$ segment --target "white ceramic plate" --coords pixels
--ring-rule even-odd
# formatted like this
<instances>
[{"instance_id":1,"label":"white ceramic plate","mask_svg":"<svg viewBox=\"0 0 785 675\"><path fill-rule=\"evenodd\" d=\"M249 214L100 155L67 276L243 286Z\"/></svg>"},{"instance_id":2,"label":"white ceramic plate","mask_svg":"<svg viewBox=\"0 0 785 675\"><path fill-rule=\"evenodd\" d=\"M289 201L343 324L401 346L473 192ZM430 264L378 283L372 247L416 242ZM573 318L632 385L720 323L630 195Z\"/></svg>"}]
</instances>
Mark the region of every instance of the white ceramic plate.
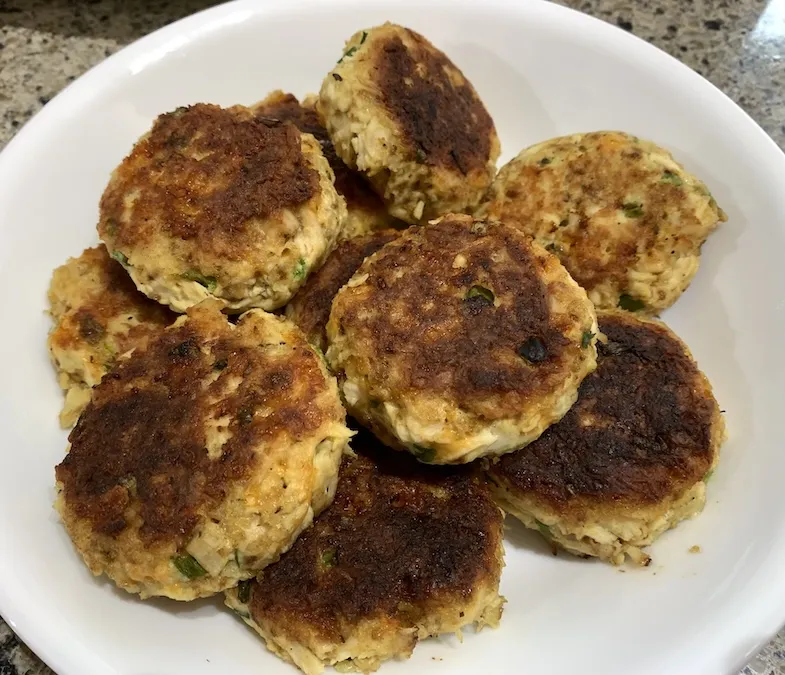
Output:
<instances>
[{"instance_id":1,"label":"white ceramic plate","mask_svg":"<svg viewBox=\"0 0 785 675\"><path fill-rule=\"evenodd\" d=\"M476 85L496 121L507 159L532 142L581 130L622 129L663 144L706 181L730 218L704 247L703 266L689 290L665 318L689 344L714 385L728 420L730 434L702 516L663 537L653 548L654 564L647 569L620 569L567 556L554 558L536 536L512 526L501 590L509 600L500 629L419 645L410 661L382 666L385 673L602 673L606 675L712 675L735 672L785 618L785 427L779 398L785 378L785 189L785 157L755 124L725 96L678 62L619 29L545 2L512 0L400 2L391 0L255 2L248 0L210 10L165 28L122 51L70 86L27 126L0 156L0 305L4 311L0 346L4 374L0 402L0 613L60 675L292 674L296 671L268 654L258 639L214 600L182 605L164 601L141 602L90 575L75 554L53 511L53 468L63 455L66 440L55 419L62 400L45 349L45 293L52 269L96 240L97 204L109 174L157 114L189 102L251 103L279 86L299 94L314 91L341 51L343 40L359 28L391 19L417 28L448 53ZM697 543L702 554L687 553Z\"/></svg>"}]
</instances>

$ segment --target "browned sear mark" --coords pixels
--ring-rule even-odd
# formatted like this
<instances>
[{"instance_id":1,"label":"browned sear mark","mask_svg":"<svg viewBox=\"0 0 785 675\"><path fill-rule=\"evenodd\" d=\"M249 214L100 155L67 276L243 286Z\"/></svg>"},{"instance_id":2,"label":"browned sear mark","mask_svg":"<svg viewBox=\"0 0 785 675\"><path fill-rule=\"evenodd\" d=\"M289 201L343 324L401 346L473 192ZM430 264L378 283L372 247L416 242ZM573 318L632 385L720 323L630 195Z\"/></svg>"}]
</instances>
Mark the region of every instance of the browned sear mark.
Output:
<instances>
[{"instance_id":1,"label":"browned sear mark","mask_svg":"<svg viewBox=\"0 0 785 675\"><path fill-rule=\"evenodd\" d=\"M114 537L127 527L126 512L133 499L142 521L140 536L147 545L164 540L186 543L203 512L223 500L231 484L245 479L254 468L259 450L283 434L295 442L319 427L328 411L322 411L314 400L326 386L315 354L305 345L293 347L285 356L270 356L270 351L237 339L220 313L205 326L190 318L186 324L166 331L144 351L138 352L112 370L94 390L93 399L70 434L71 450L56 470L57 479L63 483L65 503L78 517L89 520L97 532ZM208 455L205 425L227 417L231 435L214 459ZM235 388L225 389L230 381L239 381ZM254 414L264 408L264 415Z\"/></svg>"},{"instance_id":2,"label":"browned sear mark","mask_svg":"<svg viewBox=\"0 0 785 675\"><path fill-rule=\"evenodd\" d=\"M338 156L326 130L322 124L313 105L302 105L293 94L283 94L253 108L255 113L268 116L284 122L291 122L302 132L312 134L320 144L323 152L335 175L335 185L337 192L345 198L349 207L356 207L384 211L383 202L361 175L351 170Z\"/></svg>"},{"instance_id":3,"label":"browned sear mark","mask_svg":"<svg viewBox=\"0 0 785 675\"><path fill-rule=\"evenodd\" d=\"M410 146L411 155L423 163L455 169L464 174L476 169L484 170L491 153L491 138L494 131L493 121L474 90L448 58L416 33L409 31L414 46L406 46L398 35L389 39L378 52L376 63L382 100L394 120L400 125L405 142Z\"/></svg>"},{"instance_id":4,"label":"browned sear mark","mask_svg":"<svg viewBox=\"0 0 785 675\"><path fill-rule=\"evenodd\" d=\"M319 192L319 176L302 154L300 132L290 124L270 124L245 109L223 109L214 105L198 104L159 116L148 136L140 140L118 169L114 184L102 196L100 232L105 237L109 221L115 224L114 247L120 250L145 239L156 228L164 228L171 236L186 240L197 240L201 247L232 258L239 258L247 248L243 238L250 219L265 219L281 210L301 205ZM127 195L138 194L130 223L123 218Z\"/></svg>"},{"instance_id":5,"label":"browned sear mark","mask_svg":"<svg viewBox=\"0 0 785 675\"><path fill-rule=\"evenodd\" d=\"M340 316L343 329L361 343L371 345L375 356L371 364L374 380L387 381L391 368L405 372L405 381L396 383L396 391L426 391L459 403L463 408L493 419L518 414L524 403L553 389L552 372L560 371L568 342L562 327L550 313L546 290L527 239L511 228L492 222L472 228L470 217L448 217L437 223L408 232L363 267L372 294L355 304L347 303ZM521 356L522 345L533 337L547 356L532 362ZM475 285L493 293L499 307L481 296L466 297ZM455 256L463 256L465 265L454 267ZM490 396L496 397L494 406L487 406Z\"/></svg>"},{"instance_id":6,"label":"browned sear mark","mask_svg":"<svg viewBox=\"0 0 785 675\"><path fill-rule=\"evenodd\" d=\"M653 504L687 487L704 476L712 462L711 433L716 403L696 386L699 375L696 367L677 342L660 328L623 316L601 314L599 326L609 342L598 342L598 368L582 382L578 401L561 421L547 429L539 439L521 450L502 456L492 469L492 474L502 478L514 492L532 493L558 507L580 499L622 501L637 504Z\"/></svg>"},{"instance_id":7,"label":"browned sear mark","mask_svg":"<svg viewBox=\"0 0 785 675\"><path fill-rule=\"evenodd\" d=\"M480 580L498 574L497 548L501 537L501 517L484 488L467 469L426 467L402 453L390 453L365 431L351 442L357 458L345 457L334 503L279 561L264 571L264 583L254 584L250 607L253 618L271 622L279 630L306 625L327 640L340 641L342 628L365 620L384 619L409 628L456 597L469 598Z\"/></svg>"}]
</instances>

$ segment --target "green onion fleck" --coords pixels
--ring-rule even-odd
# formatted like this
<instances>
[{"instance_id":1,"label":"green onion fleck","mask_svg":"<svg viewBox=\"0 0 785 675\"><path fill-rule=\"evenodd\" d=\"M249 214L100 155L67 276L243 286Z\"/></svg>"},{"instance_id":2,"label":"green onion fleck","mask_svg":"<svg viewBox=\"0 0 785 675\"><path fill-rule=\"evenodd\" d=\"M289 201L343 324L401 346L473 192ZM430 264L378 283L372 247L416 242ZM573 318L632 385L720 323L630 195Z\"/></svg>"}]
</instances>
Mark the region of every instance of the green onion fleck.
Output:
<instances>
[{"instance_id":1,"label":"green onion fleck","mask_svg":"<svg viewBox=\"0 0 785 675\"><path fill-rule=\"evenodd\" d=\"M321 555L321 559L322 565L328 568L333 567L337 565L337 557L335 549L331 548L323 551Z\"/></svg>"},{"instance_id":2,"label":"green onion fleck","mask_svg":"<svg viewBox=\"0 0 785 675\"><path fill-rule=\"evenodd\" d=\"M541 159L538 162L539 166L546 166L552 162L551 158L546 157Z\"/></svg>"},{"instance_id":3,"label":"green onion fleck","mask_svg":"<svg viewBox=\"0 0 785 675\"><path fill-rule=\"evenodd\" d=\"M588 348L591 342L595 335L592 331L588 330L583 332L581 342L581 347L584 349Z\"/></svg>"},{"instance_id":4,"label":"green onion fleck","mask_svg":"<svg viewBox=\"0 0 785 675\"><path fill-rule=\"evenodd\" d=\"M630 202L622 204L622 208L625 214L629 218L640 218L643 214L643 209L641 204L637 202Z\"/></svg>"},{"instance_id":5,"label":"green onion fleck","mask_svg":"<svg viewBox=\"0 0 785 675\"><path fill-rule=\"evenodd\" d=\"M350 57L356 52L358 48L357 46L353 46L346 51L338 61L337 63L342 63L345 58L349 58Z\"/></svg>"},{"instance_id":6,"label":"green onion fleck","mask_svg":"<svg viewBox=\"0 0 785 675\"><path fill-rule=\"evenodd\" d=\"M329 364L324 353L321 348L315 345L312 345L312 348L317 355L320 359L325 367L329 370Z\"/></svg>"},{"instance_id":7,"label":"green onion fleck","mask_svg":"<svg viewBox=\"0 0 785 675\"><path fill-rule=\"evenodd\" d=\"M253 579L250 579L242 581L238 584L238 599L241 603L246 604L250 601Z\"/></svg>"},{"instance_id":8,"label":"green onion fleck","mask_svg":"<svg viewBox=\"0 0 785 675\"><path fill-rule=\"evenodd\" d=\"M552 534L550 528L546 525L538 520L536 520L537 527L540 532L543 536L547 538L551 538Z\"/></svg>"},{"instance_id":9,"label":"green onion fleck","mask_svg":"<svg viewBox=\"0 0 785 675\"><path fill-rule=\"evenodd\" d=\"M212 276L206 276L195 270L190 270L181 275L184 279L195 282L203 286L210 292L216 291L217 283L217 279Z\"/></svg>"},{"instance_id":10,"label":"green onion fleck","mask_svg":"<svg viewBox=\"0 0 785 675\"><path fill-rule=\"evenodd\" d=\"M412 452L417 459L424 463L431 463L435 459L436 453L435 449L421 446L417 445L413 445Z\"/></svg>"},{"instance_id":11,"label":"green onion fleck","mask_svg":"<svg viewBox=\"0 0 785 675\"><path fill-rule=\"evenodd\" d=\"M238 413L238 421L240 425L245 426L249 424L253 421L253 411L247 408L242 408Z\"/></svg>"},{"instance_id":12,"label":"green onion fleck","mask_svg":"<svg viewBox=\"0 0 785 675\"><path fill-rule=\"evenodd\" d=\"M536 337L529 337L518 349L518 354L531 363L538 363L546 360L548 355L546 346L540 338Z\"/></svg>"},{"instance_id":13,"label":"green onion fleck","mask_svg":"<svg viewBox=\"0 0 785 675\"><path fill-rule=\"evenodd\" d=\"M427 155L423 148L418 146L415 153L416 157L416 161L421 164L425 163L427 159Z\"/></svg>"},{"instance_id":14,"label":"green onion fleck","mask_svg":"<svg viewBox=\"0 0 785 675\"><path fill-rule=\"evenodd\" d=\"M111 253L111 257L118 262L123 265L128 265L128 259L126 255L119 251L115 251Z\"/></svg>"},{"instance_id":15,"label":"green onion fleck","mask_svg":"<svg viewBox=\"0 0 785 675\"><path fill-rule=\"evenodd\" d=\"M191 580L201 577L208 573L195 558L189 554L184 554L182 555L174 556L172 559L173 564L182 575Z\"/></svg>"},{"instance_id":16,"label":"green onion fleck","mask_svg":"<svg viewBox=\"0 0 785 675\"><path fill-rule=\"evenodd\" d=\"M117 226L117 221L113 218L108 218L106 221L106 230L108 235L112 237L116 235L118 227Z\"/></svg>"},{"instance_id":17,"label":"green onion fleck","mask_svg":"<svg viewBox=\"0 0 785 675\"><path fill-rule=\"evenodd\" d=\"M307 265L305 258L299 258L296 264L293 272L293 276L295 280L302 280L306 277Z\"/></svg>"},{"instance_id":18,"label":"green onion fleck","mask_svg":"<svg viewBox=\"0 0 785 675\"><path fill-rule=\"evenodd\" d=\"M545 246L546 250L550 252L556 254L563 252L562 246L554 242L550 242Z\"/></svg>"},{"instance_id":19,"label":"green onion fleck","mask_svg":"<svg viewBox=\"0 0 785 675\"><path fill-rule=\"evenodd\" d=\"M360 42L361 46L366 41L368 34L365 30L364 32L363 30Z\"/></svg>"},{"instance_id":20,"label":"green onion fleck","mask_svg":"<svg viewBox=\"0 0 785 675\"><path fill-rule=\"evenodd\" d=\"M683 181L679 175L671 171L665 170L661 179L661 182L665 183L669 183L675 186L681 186L683 183Z\"/></svg>"},{"instance_id":21,"label":"green onion fleck","mask_svg":"<svg viewBox=\"0 0 785 675\"><path fill-rule=\"evenodd\" d=\"M220 370L218 371L225 369L228 365L228 360L225 358L216 361L213 365L213 369L216 370Z\"/></svg>"},{"instance_id":22,"label":"green onion fleck","mask_svg":"<svg viewBox=\"0 0 785 675\"><path fill-rule=\"evenodd\" d=\"M478 285L473 285L466 294L466 299L480 298L489 304L493 304L495 299L494 293L488 288Z\"/></svg>"},{"instance_id":23,"label":"green onion fleck","mask_svg":"<svg viewBox=\"0 0 785 675\"><path fill-rule=\"evenodd\" d=\"M634 297L628 294L622 294L619 299L618 306L626 311L635 312L642 310L645 306L645 303L641 300Z\"/></svg>"}]
</instances>

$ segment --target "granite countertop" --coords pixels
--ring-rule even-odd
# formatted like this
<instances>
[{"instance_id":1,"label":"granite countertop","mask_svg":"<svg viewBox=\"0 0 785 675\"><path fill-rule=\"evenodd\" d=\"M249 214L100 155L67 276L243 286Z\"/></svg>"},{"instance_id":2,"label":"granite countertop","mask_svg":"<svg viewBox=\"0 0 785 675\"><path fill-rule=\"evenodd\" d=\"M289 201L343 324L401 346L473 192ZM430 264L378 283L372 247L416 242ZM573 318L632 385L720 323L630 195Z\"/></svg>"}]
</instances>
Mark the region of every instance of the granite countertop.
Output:
<instances>
[{"instance_id":1,"label":"granite countertop","mask_svg":"<svg viewBox=\"0 0 785 675\"><path fill-rule=\"evenodd\" d=\"M717 85L743 108L785 149L785 0L570 0L559 0L563 4L604 19L647 40L676 57ZM0 0L0 150L16 131L56 93L90 67L128 43L172 21L215 4L207 0L86 0ZM50 671L20 641L0 618L0 675L51 675ZM745 675L785 675L785 630L741 672Z\"/></svg>"}]
</instances>

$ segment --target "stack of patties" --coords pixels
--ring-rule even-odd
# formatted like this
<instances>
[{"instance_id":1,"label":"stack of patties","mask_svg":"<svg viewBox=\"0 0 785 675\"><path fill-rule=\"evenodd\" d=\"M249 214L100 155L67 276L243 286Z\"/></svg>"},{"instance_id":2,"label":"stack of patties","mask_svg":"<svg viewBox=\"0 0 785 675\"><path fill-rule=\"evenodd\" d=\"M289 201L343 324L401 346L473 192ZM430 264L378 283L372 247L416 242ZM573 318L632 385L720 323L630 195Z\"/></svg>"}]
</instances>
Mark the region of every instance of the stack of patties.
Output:
<instances>
[{"instance_id":1,"label":"stack of patties","mask_svg":"<svg viewBox=\"0 0 785 675\"><path fill-rule=\"evenodd\" d=\"M70 537L92 572L107 575L128 592L186 600L217 593L251 577L282 554L334 497L341 457L350 436L334 378L296 325L263 310L283 306L330 252L343 232L346 210L319 142L292 124L274 122L240 106L227 109L201 103L160 116L113 174L102 198L98 231L106 247L91 249L56 272L49 292L56 325L50 337L50 349L64 387L71 387L64 422L70 422L78 408L84 408L69 438L69 452L57 468L57 506ZM167 306L188 314L177 320ZM231 323L224 313L243 313Z\"/></svg>"},{"instance_id":2,"label":"stack of patties","mask_svg":"<svg viewBox=\"0 0 785 675\"><path fill-rule=\"evenodd\" d=\"M294 124L301 132L311 134L320 143L322 150L334 173L334 182L337 192L345 198L347 209L347 215L341 238L357 237L388 227L404 227L405 223L396 219L388 213L380 196L376 194L369 182L359 173L350 169L337 154L327 132L322 123L316 108L316 96L308 96L301 104L294 95L275 90L263 100L252 107L255 114L272 124L290 122Z\"/></svg>"},{"instance_id":3,"label":"stack of patties","mask_svg":"<svg viewBox=\"0 0 785 675\"><path fill-rule=\"evenodd\" d=\"M408 657L420 639L500 622L504 510L563 550L616 563L650 561L644 548L669 527L700 512L725 429L709 383L682 342L663 323L631 313L655 314L676 301L696 273L702 243L725 216L704 185L661 148L620 132L598 132L553 139L524 150L496 175L499 142L492 119L471 83L446 56L415 31L389 23L354 33L316 96L300 100L277 90L252 107L196 104L160 116L112 175L100 204L99 234L104 243L56 270L49 293L55 325L48 342L67 399L62 424L75 423L66 457L57 468L57 510L87 567L134 594L189 600L225 591L227 604L260 634L271 651L311 675L326 667L369 672L388 659Z\"/></svg>"}]
</instances>

